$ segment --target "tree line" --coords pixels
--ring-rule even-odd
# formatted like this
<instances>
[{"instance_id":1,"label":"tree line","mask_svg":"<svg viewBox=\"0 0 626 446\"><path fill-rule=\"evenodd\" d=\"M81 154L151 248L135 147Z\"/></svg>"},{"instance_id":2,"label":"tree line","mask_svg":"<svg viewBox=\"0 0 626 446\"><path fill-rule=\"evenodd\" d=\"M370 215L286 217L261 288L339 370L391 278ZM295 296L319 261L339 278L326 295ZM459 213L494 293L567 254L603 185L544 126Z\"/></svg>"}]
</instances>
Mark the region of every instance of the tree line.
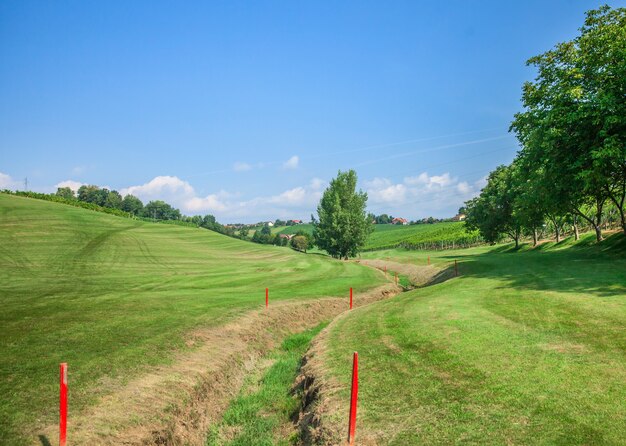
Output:
<instances>
[{"instance_id":1,"label":"tree line","mask_svg":"<svg viewBox=\"0 0 626 446\"><path fill-rule=\"evenodd\" d=\"M119 192L94 185L82 185L76 193L69 187L58 187L56 193L48 194L30 191L16 191L4 190L0 192L4 193L56 202L123 217L177 224L187 226L200 227L233 237L240 238L235 232L233 228L219 224L214 215L194 216L185 216L180 211L162 200L151 201L145 205L139 198L129 194L122 198Z\"/></svg>"},{"instance_id":2,"label":"tree line","mask_svg":"<svg viewBox=\"0 0 626 446\"><path fill-rule=\"evenodd\" d=\"M500 166L488 175L487 184L478 197L466 202L466 224L473 229L478 229L487 242L495 242L509 236L518 247L521 237L530 236L536 246L539 233L547 227L553 229L557 243L569 226L577 240L581 226L595 231L597 241L603 240L602 227L608 221L615 221L626 235L625 199L626 195L626 9L604 6L587 12L585 22L576 38L528 60L527 64L537 68L537 78L523 85L522 100L524 110L516 114L510 128L518 138L521 148L512 164Z\"/></svg>"}]
</instances>

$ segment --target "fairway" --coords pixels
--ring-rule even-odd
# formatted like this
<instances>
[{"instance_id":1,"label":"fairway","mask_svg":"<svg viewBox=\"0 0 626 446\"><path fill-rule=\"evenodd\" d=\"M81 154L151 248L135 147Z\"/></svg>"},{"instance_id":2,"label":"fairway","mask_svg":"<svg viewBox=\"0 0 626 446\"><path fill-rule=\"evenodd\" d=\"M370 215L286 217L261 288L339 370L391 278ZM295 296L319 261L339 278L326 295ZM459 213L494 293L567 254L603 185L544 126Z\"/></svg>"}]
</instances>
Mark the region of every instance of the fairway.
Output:
<instances>
[{"instance_id":1,"label":"fairway","mask_svg":"<svg viewBox=\"0 0 626 446\"><path fill-rule=\"evenodd\" d=\"M170 362L176 352L192 348L185 344L185 335L193 329L222 325L246 311L264 306L264 288L269 287L271 301L317 298L327 296L346 296L350 286L362 292L383 282L378 272L353 263L336 261L322 255L306 255L284 248L258 245L226 237L207 230L136 221L54 203L0 194L0 251L1 353L3 360L0 366L0 436L5 444L22 444L42 427L56 422L58 406L58 363L69 362L71 400L70 415L76 415L112 389L140 375L146 368Z\"/></svg>"},{"instance_id":2,"label":"fairway","mask_svg":"<svg viewBox=\"0 0 626 446\"><path fill-rule=\"evenodd\" d=\"M337 441L342 438L347 415L352 351L360 353L360 385L357 442L396 445L445 444L561 444L565 445L624 444L626 425L626 262L623 236L618 234L596 247L590 233L579 243L548 244L538 249L515 252L504 247L424 253L400 251L369 253L363 257L389 259L406 264L424 265L429 254L434 265L447 268L458 258L460 276L439 284L414 290L354 311L332 323L318 345L317 367L326 382L335 382L339 391L328 395L327 407L338 407L325 417Z\"/></svg>"}]
</instances>

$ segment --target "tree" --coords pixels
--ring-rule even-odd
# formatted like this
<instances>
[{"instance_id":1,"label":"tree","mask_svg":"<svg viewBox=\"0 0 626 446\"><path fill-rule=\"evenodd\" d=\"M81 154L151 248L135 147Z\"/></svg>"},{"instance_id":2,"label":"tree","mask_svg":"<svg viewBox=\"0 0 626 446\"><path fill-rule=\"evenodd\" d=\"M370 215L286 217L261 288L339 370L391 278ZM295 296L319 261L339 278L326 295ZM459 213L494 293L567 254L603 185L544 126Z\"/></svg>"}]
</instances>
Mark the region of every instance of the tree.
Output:
<instances>
[{"instance_id":1,"label":"tree","mask_svg":"<svg viewBox=\"0 0 626 446\"><path fill-rule=\"evenodd\" d=\"M346 259L350 256L355 256L362 247L373 228L371 222L367 216L366 210L367 194L361 191L356 192L357 175L353 169L346 172L339 172L336 178L332 180L329 186L324 192L317 209L319 220L314 226L313 234L316 246L328 252L332 257Z\"/></svg>"},{"instance_id":2,"label":"tree","mask_svg":"<svg viewBox=\"0 0 626 446\"><path fill-rule=\"evenodd\" d=\"M122 199L121 195L116 191L114 190L109 192L108 192L107 196L105 200L104 207L116 209L121 209Z\"/></svg>"},{"instance_id":3,"label":"tree","mask_svg":"<svg viewBox=\"0 0 626 446\"><path fill-rule=\"evenodd\" d=\"M514 166L502 166L490 173L487 184L479 196L465 203L467 213L465 222L468 228L478 230L486 241L493 243L499 240L502 234L508 235L514 240L516 248L518 248L522 229L522 220L516 211L515 204L519 191Z\"/></svg>"},{"instance_id":4,"label":"tree","mask_svg":"<svg viewBox=\"0 0 626 446\"><path fill-rule=\"evenodd\" d=\"M143 207L142 201L138 198L128 193L123 199L121 205L122 210L127 212L136 216L141 214Z\"/></svg>"},{"instance_id":5,"label":"tree","mask_svg":"<svg viewBox=\"0 0 626 446\"><path fill-rule=\"evenodd\" d=\"M75 199L74 191L71 188L67 187L58 187L55 195L69 200Z\"/></svg>"},{"instance_id":6,"label":"tree","mask_svg":"<svg viewBox=\"0 0 626 446\"><path fill-rule=\"evenodd\" d=\"M102 189L95 185L82 185L78 190L78 199L81 201L96 204L100 206L104 206L105 202L109 193L108 189Z\"/></svg>"},{"instance_id":7,"label":"tree","mask_svg":"<svg viewBox=\"0 0 626 446\"><path fill-rule=\"evenodd\" d=\"M613 202L620 214L622 229L626 233L625 199L626 195L626 102L623 95L626 90L626 9L605 6L588 12L580 35L571 41L558 44L555 48L529 60L528 64L536 67L539 72L535 81L524 84L522 99L525 111L517 114L511 126L524 146L525 154L540 162L554 183L555 188L572 213L587 221L595 228L598 242L602 239L601 227L603 208L608 199Z\"/></svg>"},{"instance_id":8,"label":"tree","mask_svg":"<svg viewBox=\"0 0 626 446\"><path fill-rule=\"evenodd\" d=\"M143 209L142 214L144 217L157 219L158 220L177 220L181 218L180 210L174 208L170 205L160 200L150 201Z\"/></svg>"},{"instance_id":9,"label":"tree","mask_svg":"<svg viewBox=\"0 0 626 446\"><path fill-rule=\"evenodd\" d=\"M308 241L307 237L306 237L302 235L296 235L298 236L294 236L291 240L291 246L295 249L306 253L308 246L309 241Z\"/></svg>"},{"instance_id":10,"label":"tree","mask_svg":"<svg viewBox=\"0 0 626 446\"><path fill-rule=\"evenodd\" d=\"M239 231L239 235L243 238L247 238L249 234L249 228L244 226Z\"/></svg>"}]
</instances>

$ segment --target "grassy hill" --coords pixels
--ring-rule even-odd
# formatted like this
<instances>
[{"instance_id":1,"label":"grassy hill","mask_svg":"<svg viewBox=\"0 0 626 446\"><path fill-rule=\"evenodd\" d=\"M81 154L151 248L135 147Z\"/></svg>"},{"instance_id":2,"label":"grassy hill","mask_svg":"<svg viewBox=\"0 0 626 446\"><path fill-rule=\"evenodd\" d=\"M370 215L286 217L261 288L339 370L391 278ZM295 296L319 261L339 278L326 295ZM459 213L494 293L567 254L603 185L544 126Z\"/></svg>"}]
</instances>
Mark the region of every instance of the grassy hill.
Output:
<instances>
[{"instance_id":1,"label":"grassy hill","mask_svg":"<svg viewBox=\"0 0 626 446\"><path fill-rule=\"evenodd\" d=\"M412 225L403 226L401 225L375 225L373 233L370 235L364 248L366 250L378 250L398 247L402 244L417 245L423 244L426 245L443 243L448 244L457 243L471 244L479 241L478 233L467 231L463 222L444 222L443 223Z\"/></svg>"},{"instance_id":2,"label":"grassy hill","mask_svg":"<svg viewBox=\"0 0 626 446\"><path fill-rule=\"evenodd\" d=\"M471 232L466 230L465 225L461 222L445 222L432 224L410 225L405 226L399 225L380 224L374 225L374 229L371 235L370 235L364 248L366 250L378 250L398 247L402 244L410 244L414 245L427 244L438 244L442 242L447 245L454 243L458 244L462 243L467 244L475 243L479 240L477 232ZM313 229L312 224L302 224L300 225L272 228L274 233L293 234L301 230L312 233Z\"/></svg>"},{"instance_id":3,"label":"grassy hill","mask_svg":"<svg viewBox=\"0 0 626 446\"><path fill-rule=\"evenodd\" d=\"M94 402L107 388L106 382L124 381L139 374L148 366L167 363L176 351L186 348L182 336L194 328L220 324L244 310L264 305L264 287L269 287L272 300L344 295L349 287L364 289L378 284L380 279L376 272L352 263L340 262L322 256L300 254L288 249L258 245L226 237L207 230L140 222L55 203L0 194L0 350L0 437L2 444L24 444L23 436L34 426L54 422L57 416L58 394L58 363L69 362L71 371L71 411L78 411Z\"/></svg>"},{"instance_id":4,"label":"grassy hill","mask_svg":"<svg viewBox=\"0 0 626 446\"><path fill-rule=\"evenodd\" d=\"M288 226L280 227L276 228L277 233L288 234L294 234L300 231L303 231L312 234L313 232L313 225L309 223L303 224Z\"/></svg>"},{"instance_id":5,"label":"grassy hill","mask_svg":"<svg viewBox=\"0 0 626 446\"><path fill-rule=\"evenodd\" d=\"M415 290L352 312L332 325L326 339L323 365L342 386L339 418L346 420L352 350L360 353L360 385L357 442L374 441L378 444L402 445L421 444L566 444L570 445L623 444L626 430L626 253L624 236L616 235L597 247L590 235L579 243L547 244L538 249L512 253L501 247L427 253L394 250L365 254L366 258L386 258L413 265L425 264L427 255L436 266L447 268L458 258L460 276L439 284Z\"/></svg>"}]
</instances>

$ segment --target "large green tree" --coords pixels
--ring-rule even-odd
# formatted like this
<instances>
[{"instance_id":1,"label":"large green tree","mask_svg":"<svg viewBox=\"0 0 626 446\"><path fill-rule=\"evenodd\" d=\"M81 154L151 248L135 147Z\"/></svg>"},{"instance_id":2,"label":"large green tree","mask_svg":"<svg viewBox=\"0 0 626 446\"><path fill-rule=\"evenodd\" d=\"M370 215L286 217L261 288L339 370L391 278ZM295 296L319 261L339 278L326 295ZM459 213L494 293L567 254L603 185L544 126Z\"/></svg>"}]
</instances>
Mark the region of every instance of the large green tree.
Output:
<instances>
[{"instance_id":1,"label":"large green tree","mask_svg":"<svg viewBox=\"0 0 626 446\"><path fill-rule=\"evenodd\" d=\"M143 204L140 199L128 193L123 199L121 203L121 210L125 211L134 215L140 215L143 208Z\"/></svg>"},{"instance_id":2,"label":"large green tree","mask_svg":"<svg viewBox=\"0 0 626 446\"><path fill-rule=\"evenodd\" d=\"M151 201L147 204L145 206L142 211L142 216L149 218L153 218L159 220L178 220L181 218L181 214L179 210L174 208L166 202L159 200Z\"/></svg>"},{"instance_id":3,"label":"large green tree","mask_svg":"<svg viewBox=\"0 0 626 446\"><path fill-rule=\"evenodd\" d=\"M76 198L72 189L68 187L58 187L55 195L69 200L74 199Z\"/></svg>"},{"instance_id":4,"label":"large green tree","mask_svg":"<svg viewBox=\"0 0 626 446\"><path fill-rule=\"evenodd\" d=\"M319 248L328 252L332 257L345 259L355 256L363 246L373 227L366 212L367 194L361 191L356 192L357 176L353 169L346 172L339 172L336 178L332 180L329 186L324 192L317 209L319 221L315 223L313 232L315 243Z\"/></svg>"},{"instance_id":5,"label":"large green tree","mask_svg":"<svg viewBox=\"0 0 626 446\"><path fill-rule=\"evenodd\" d=\"M528 64L537 67L538 74L534 82L528 82L524 85L522 99L525 110L517 114L511 126L524 146L523 156L533 159L543 168L559 195L570 211L588 222L595 228L598 241L602 239L600 227L604 204L610 199L619 211L623 229L626 234L626 218L624 208L626 193L626 9L604 6L596 10L589 11L579 36L571 41L558 44L555 48L529 60Z\"/></svg>"},{"instance_id":6,"label":"large green tree","mask_svg":"<svg viewBox=\"0 0 626 446\"><path fill-rule=\"evenodd\" d=\"M489 242L496 242L505 234L513 239L517 249L522 232L524 218L518 211L517 204L519 197L519 178L516 165L508 166L502 165L490 173L487 184L479 196L465 203L466 211L466 225L471 229L479 230L484 239Z\"/></svg>"}]
</instances>

